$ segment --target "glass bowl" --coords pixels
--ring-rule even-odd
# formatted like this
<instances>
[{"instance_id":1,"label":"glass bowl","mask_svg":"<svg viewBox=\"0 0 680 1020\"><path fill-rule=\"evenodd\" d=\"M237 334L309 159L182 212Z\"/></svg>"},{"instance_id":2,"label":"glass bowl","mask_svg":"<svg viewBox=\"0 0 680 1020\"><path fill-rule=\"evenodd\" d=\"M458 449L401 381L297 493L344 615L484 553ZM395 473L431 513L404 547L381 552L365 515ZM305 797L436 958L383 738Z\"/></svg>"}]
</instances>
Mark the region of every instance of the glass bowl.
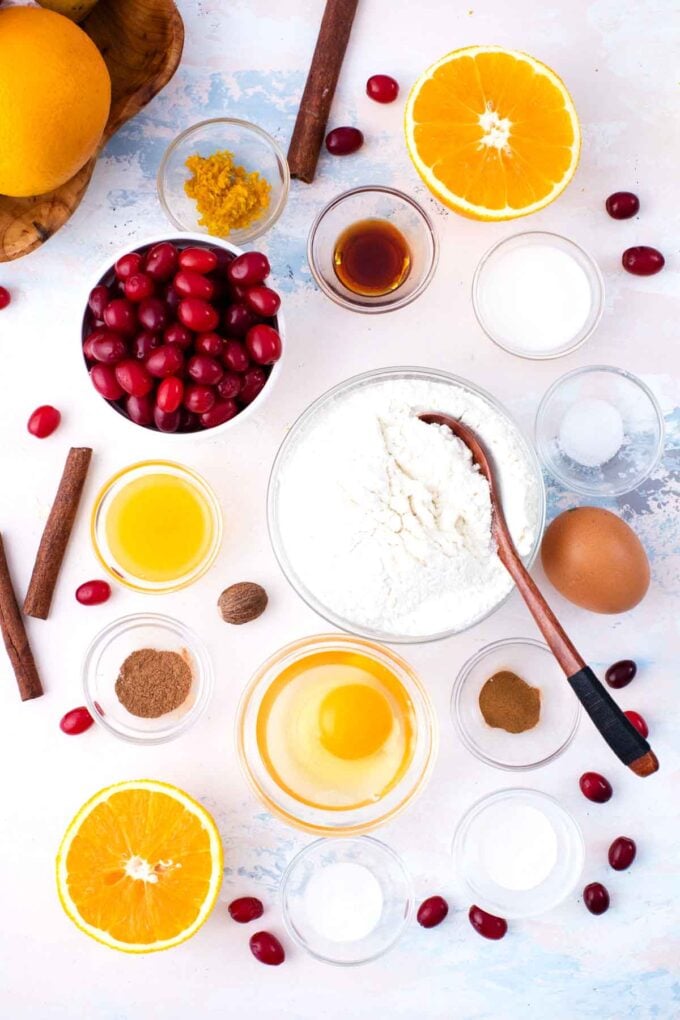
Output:
<instances>
[{"instance_id":1,"label":"glass bowl","mask_svg":"<svg viewBox=\"0 0 680 1020\"><path fill-rule=\"evenodd\" d=\"M242 769L254 792L268 810L295 827L319 835L360 835L398 815L422 790L430 776L437 750L437 724L428 695L415 672L403 659L390 649L371 642L341 634L323 634L301 639L283 647L260 666L243 692L238 708L236 724L236 742ZM257 741L257 723L262 703L271 685L284 669L312 654L338 649L368 656L387 668L398 678L410 699L413 711L414 749L411 761L403 775L383 797L358 807L325 809L308 803L294 796L278 783L264 763Z\"/></svg>"},{"instance_id":2,"label":"glass bowl","mask_svg":"<svg viewBox=\"0 0 680 1020\"><path fill-rule=\"evenodd\" d=\"M286 540L281 528L279 504L282 482L287 460L318 414L323 413L334 401L386 380L423 380L430 383L442 383L454 386L484 402L506 421L521 447L534 480L537 500L535 536L529 553L523 558L527 567L531 567L537 554L545 524L546 504L541 468L535 453L506 409L490 394L466 380L438 370L411 367L374 370L351 378L337 385L315 400L300 416L290 429L280 447L273 464L268 488L267 507L269 534L275 555L286 578L306 604L331 624L341 629L373 640L398 644L419 643L443 639L464 631L486 619L502 605L513 592L512 586L495 605L465 626L428 634L408 635L372 629L340 615L322 602L300 577L286 547Z\"/></svg>"},{"instance_id":3,"label":"glass bowl","mask_svg":"<svg viewBox=\"0 0 680 1020\"><path fill-rule=\"evenodd\" d=\"M175 739L191 727L204 711L212 695L213 683L212 665L206 648L197 635L180 621L158 614L132 614L110 623L94 638L86 653L82 670L86 703L90 712L98 725L118 737L129 742L144 744L159 744ZM175 710L157 718L141 718L130 713L117 698L115 684L121 664L133 652L143 648L184 653L191 665L193 677L190 692L184 703Z\"/></svg>"},{"instance_id":4,"label":"glass bowl","mask_svg":"<svg viewBox=\"0 0 680 1020\"><path fill-rule=\"evenodd\" d=\"M367 963L383 955L394 946L402 934L413 911L414 895L411 879L402 861L392 849L374 838L364 836L355 838L320 839L305 848L292 860L283 876L281 888L282 909L285 925L294 941L316 959L341 966L349 966ZM378 915L378 903L372 904L375 908L375 922L366 933L358 931L354 938L343 940L328 935L314 924L314 906L310 915L309 903L316 897L324 894L319 887L325 868L338 864L363 867L372 875L382 895L382 910ZM324 912L333 911L334 903L324 903ZM356 923L356 918L344 916L341 921Z\"/></svg>"},{"instance_id":5,"label":"glass bowl","mask_svg":"<svg viewBox=\"0 0 680 1020\"><path fill-rule=\"evenodd\" d=\"M490 248L479 262L473 278L472 289L473 308L480 327L493 342L508 353L531 360L544 360L565 356L581 346L593 333L600 321L604 308L604 282L598 266L591 256L572 240L550 232L528 232L515 235L500 241ZM558 347L546 351L524 348L515 344L504 334L492 301L485 298L484 289L490 274L498 268L504 257L519 249L535 245L552 247L569 255L584 272L590 289L590 308L580 328L566 341ZM526 280L526 290L520 292L520 300L531 301L531 279Z\"/></svg>"},{"instance_id":6,"label":"glass bowl","mask_svg":"<svg viewBox=\"0 0 680 1020\"><path fill-rule=\"evenodd\" d=\"M422 294L431 281L438 262L439 246L433 223L419 204L401 191L381 186L367 186L353 189L338 196L320 212L313 224L308 238L307 257L314 279L324 294L337 304L354 311L371 314L387 312L406 306ZM345 286L337 276L334 266L334 253L337 240L346 228L357 222L366 219L386 220L401 232L409 246L411 257L411 268L404 282L392 292L377 296L357 294Z\"/></svg>"},{"instance_id":7,"label":"glass bowl","mask_svg":"<svg viewBox=\"0 0 680 1020\"><path fill-rule=\"evenodd\" d=\"M95 552L104 569L118 582L133 590L145 593L160 594L178 590L193 583L207 572L214 562L220 547L222 538L222 512L215 493L199 474L184 466L170 461L155 460L136 463L121 470L102 487L95 500L91 518L91 537ZM157 581L135 576L117 561L109 542L106 530L107 516L115 497L131 482L150 474L167 474L181 479L197 491L210 518L211 535L208 549L200 563L189 573L169 580Z\"/></svg>"},{"instance_id":8,"label":"glass bowl","mask_svg":"<svg viewBox=\"0 0 680 1020\"><path fill-rule=\"evenodd\" d=\"M572 892L582 873L585 857L585 845L581 831L573 816L552 797L537 790L516 788L501 790L484 797L469 808L457 825L452 848L455 872L466 882L473 902L492 914L505 918L524 918L540 915L555 907ZM540 860L536 839L532 839L531 825L540 824L540 832L547 837L552 864ZM523 855L527 858L527 872L537 880L520 878L518 873L508 876L506 869L517 863ZM509 815L520 813L523 829L508 831Z\"/></svg>"},{"instance_id":9,"label":"glass bowl","mask_svg":"<svg viewBox=\"0 0 680 1020\"><path fill-rule=\"evenodd\" d=\"M452 719L464 745L478 759L494 767L510 771L523 771L541 767L562 754L574 739L580 719L580 706L548 646L536 640L519 638L496 641L483 648L466 662L454 683L451 699ZM487 680L500 670L512 671L541 692L541 707L539 720L535 727L520 733L512 733L486 724L479 707L479 692Z\"/></svg>"},{"instance_id":10,"label":"glass bowl","mask_svg":"<svg viewBox=\"0 0 680 1020\"><path fill-rule=\"evenodd\" d=\"M185 194L184 185L190 176L185 164L187 157L198 154L206 158L218 151L227 150L233 154L237 165L243 165L247 171L257 171L270 183L271 189L269 204L260 217L248 226L230 231L228 238L234 245L244 245L259 237L272 227L284 210L288 196L290 177L287 161L277 142L263 129L244 120L228 118L215 118L198 123L180 133L168 147L161 160L157 178L157 189L160 202L171 223L182 230L195 232L209 236L207 229L200 224L196 203Z\"/></svg>"},{"instance_id":11,"label":"glass bowl","mask_svg":"<svg viewBox=\"0 0 680 1020\"><path fill-rule=\"evenodd\" d=\"M653 392L633 374L612 366L588 366L565 374L548 389L538 408L535 425L535 437L539 455L547 470L566 488L586 496L613 497L635 490L653 471L663 455L665 430L663 415ZM602 465L591 467L582 465L564 453L560 443L560 427L565 414L577 401L592 400L604 401L618 411L622 421L623 441L617 453Z\"/></svg>"}]
</instances>

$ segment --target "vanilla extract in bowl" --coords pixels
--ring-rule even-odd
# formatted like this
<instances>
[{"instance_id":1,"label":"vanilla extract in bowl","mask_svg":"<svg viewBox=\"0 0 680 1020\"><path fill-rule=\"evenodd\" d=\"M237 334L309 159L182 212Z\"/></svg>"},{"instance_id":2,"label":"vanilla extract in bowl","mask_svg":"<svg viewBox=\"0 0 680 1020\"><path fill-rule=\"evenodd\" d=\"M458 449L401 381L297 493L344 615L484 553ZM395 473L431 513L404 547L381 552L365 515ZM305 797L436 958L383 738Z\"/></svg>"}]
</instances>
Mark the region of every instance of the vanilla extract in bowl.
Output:
<instances>
[{"instance_id":1,"label":"vanilla extract in bowl","mask_svg":"<svg viewBox=\"0 0 680 1020\"><path fill-rule=\"evenodd\" d=\"M335 243L333 258L333 265L336 275L342 284L354 293L366 296L381 296L395 291L405 282L411 269L412 260L410 248L403 234L388 219L370 218L354 222L342 232Z\"/></svg>"}]
</instances>

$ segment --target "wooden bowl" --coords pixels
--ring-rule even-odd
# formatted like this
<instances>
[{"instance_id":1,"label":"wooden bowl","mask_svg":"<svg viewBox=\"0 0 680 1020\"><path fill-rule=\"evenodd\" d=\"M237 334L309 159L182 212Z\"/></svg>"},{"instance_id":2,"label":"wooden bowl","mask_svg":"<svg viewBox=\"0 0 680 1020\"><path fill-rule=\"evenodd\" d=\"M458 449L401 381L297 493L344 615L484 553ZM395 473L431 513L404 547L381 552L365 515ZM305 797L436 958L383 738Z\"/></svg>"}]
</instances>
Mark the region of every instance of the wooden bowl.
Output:
<instances>
[{"instance_id":1,"label":"wooden bowl","mask_svg":"<svg viewBox=\"0 0 680 1020\"><path fill-rule=\"evenodd\" d=\"M138 113L170 80L180 61L184 39L183 22L173 0L100 0L81 26L97 45L105 59L112 80L112 100L110 114L100 145L100 150L123 124ZM89 183L97 158L96 154L66 183L54 191L28 198L16 198L0 195L0 263L16 259L34 250L46 241L67 221L79 204Z\"/></svg>"}]
</instances>

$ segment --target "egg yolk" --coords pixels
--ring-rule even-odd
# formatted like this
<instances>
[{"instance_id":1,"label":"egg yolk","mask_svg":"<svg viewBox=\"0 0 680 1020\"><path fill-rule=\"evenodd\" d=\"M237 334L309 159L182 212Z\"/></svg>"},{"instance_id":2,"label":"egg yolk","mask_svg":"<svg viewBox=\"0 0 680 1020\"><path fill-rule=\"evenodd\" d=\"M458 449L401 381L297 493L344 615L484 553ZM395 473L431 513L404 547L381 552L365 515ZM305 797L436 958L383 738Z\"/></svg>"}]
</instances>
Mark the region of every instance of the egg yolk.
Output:
<instances>
[{"instance_id":1,"label":"egg yolk","mask_svg":"<svg viewBox=\"0 0 680 1020\"><path fill-rule=\"evenodd\" d=\"M354 683L339 686L333 689L324 697L319 710L320 742L328 752L341 759L355 760L372 755L383 745L389 736L393 725L393 713L387 700L379 691L365 684Z\"/></svg>"}]
</instances>

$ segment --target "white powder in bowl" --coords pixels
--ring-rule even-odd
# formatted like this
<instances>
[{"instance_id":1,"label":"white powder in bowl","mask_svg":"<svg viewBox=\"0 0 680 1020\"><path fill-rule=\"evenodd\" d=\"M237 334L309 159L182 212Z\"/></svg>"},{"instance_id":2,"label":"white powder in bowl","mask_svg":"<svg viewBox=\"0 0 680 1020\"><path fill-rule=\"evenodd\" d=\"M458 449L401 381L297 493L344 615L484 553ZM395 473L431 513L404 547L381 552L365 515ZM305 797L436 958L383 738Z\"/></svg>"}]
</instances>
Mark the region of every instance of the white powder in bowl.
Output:
<instances>
[{"instance_id":1,"label":"white powder in bowl","mask_svg":"<svg viewBox=\"0 0 680 1020\"><path fill-rule=\"evenodd\" d=\"M466 446L445 427L424 424L416 416L425 410L438 411L461 419L479 434L497 468L506 518L520 555L530 552L539 524L539 481L516 426L481 397L451 382L409 377L373 380L350 392L339 393L321 406L299 431L279 464L275 497L279 532L285 556L300 582L322 605L351 626L403 637L425 637L471 625L500 603L513 584L499 560L491 538L491 510L488 484L478 471Z\"/></svg>"},{"instance_id":2,"label":"white powder in bowl","mask_svg":"<svg viewBox=\"0 0 680 1020\"><path fill-rule=\"evenodd\" d=\"M322 938L335 942L354 942L365 938L375 929L381 918L383 907L383 893L379 882L368 868L358 863L340 861L323 866L311 876L304 893L304 907L308 922Z\"/></svg>"}]
</instances>

